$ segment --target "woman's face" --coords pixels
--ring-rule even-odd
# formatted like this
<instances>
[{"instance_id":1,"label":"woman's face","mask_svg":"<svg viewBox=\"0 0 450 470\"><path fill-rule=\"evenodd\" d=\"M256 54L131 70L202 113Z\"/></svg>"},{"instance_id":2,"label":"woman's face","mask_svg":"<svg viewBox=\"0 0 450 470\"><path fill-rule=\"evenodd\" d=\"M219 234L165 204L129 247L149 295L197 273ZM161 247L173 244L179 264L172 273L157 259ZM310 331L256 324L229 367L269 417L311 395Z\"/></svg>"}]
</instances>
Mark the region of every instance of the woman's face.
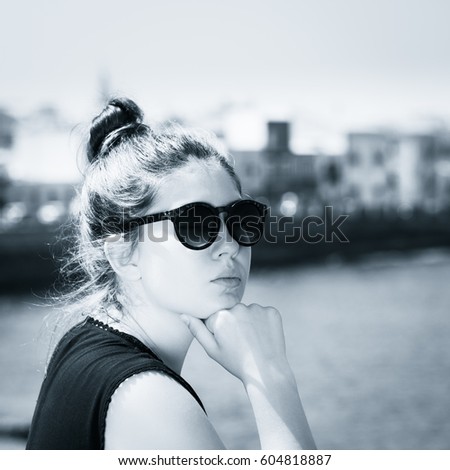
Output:
<instances>
[{"instance_id":1,"label":"woman's face","mask_svg":"<svg viewBox=\"0 0 450 470\"><path fill-rule=\"evenodd\" d=\"M141 227L141 238L137 248L137 260L146 302L152 307L179 314L184 313L200 318L206 318L218 310L232 307L242 299L249 273L251 257L251 248L239 245L231 236L223 223L219 234L215 242L204 250L191 250L178 241L172 221L161 221ZM234 182L225 170L218 165L205 165L192 161L163 181L158 196L148 213L156 213L177 208L190 202L205 202L215 206L223 206L241 198ZM227 285L226 281L214 281L221 276L240 278L232 285Z\"/></svg>"}]
</instances>

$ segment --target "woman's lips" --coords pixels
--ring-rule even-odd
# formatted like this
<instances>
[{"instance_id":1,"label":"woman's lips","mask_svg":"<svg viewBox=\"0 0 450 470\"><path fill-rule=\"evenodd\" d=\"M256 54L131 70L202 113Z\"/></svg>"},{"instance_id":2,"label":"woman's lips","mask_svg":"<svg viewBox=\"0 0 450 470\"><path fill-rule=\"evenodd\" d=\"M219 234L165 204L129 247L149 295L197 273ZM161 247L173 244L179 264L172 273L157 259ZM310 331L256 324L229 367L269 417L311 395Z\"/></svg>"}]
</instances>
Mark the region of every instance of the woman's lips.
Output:
<instances>
[{"instance_id":1,"label":"woman's lips","mask_svg":"<svg viewBox=\"0 0 450 470\"><path fill-rule=\"evenodd\" d=\"M238 277L222 277L216 279L210 282L223 285L227 287L238 287L241 283L241 279Z\"/></svg>"}]
</instances>

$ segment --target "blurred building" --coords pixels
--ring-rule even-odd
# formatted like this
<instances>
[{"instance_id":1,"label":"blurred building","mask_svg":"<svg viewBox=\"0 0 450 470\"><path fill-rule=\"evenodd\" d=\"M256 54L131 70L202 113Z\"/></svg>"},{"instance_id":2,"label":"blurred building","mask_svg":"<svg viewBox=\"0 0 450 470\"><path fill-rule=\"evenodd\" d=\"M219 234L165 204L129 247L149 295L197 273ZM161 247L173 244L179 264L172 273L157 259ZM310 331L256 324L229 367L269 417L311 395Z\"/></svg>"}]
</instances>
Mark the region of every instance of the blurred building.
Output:
<instances>
[{"instance_id":1,"label":"blurred building","mask_svg":"<svg viewBox=\"0 0 450 470\"><path fill-rule=\"evenodd\" d=\"M273 211L287 216L306 211L317 198L316 192L317 180L315 172L315 155L294 154L289 146L290 134L290 124L286 122L268 122L267 145L260 151L232 151L235 161L235 168L241 179L244 191L252 194L252 196L265 198L269 200Z\"/></svg>"},{"instance_id":2,"label":"blurred building","mask_svg":"<svg viewBox=\"0 0 450 470\"><path fill-rule=\"evenodd\" d=\"M8 199L7 198L6 192L10 182L10 177L7 169L7 165L10 159L15 139L15 134L16 120L8 113L4 110L0 110L0 211Z\"/></svg>"},{"instance_id":3,"label":"blurred building","mask_svg":"<svg viewBox=\"0 0 450 470\"><path fill-rule=\"evenodd\" d=\"M8 187L6 193L6 203L3 209L0 228L4 231L34 231L39 230L39 226L52 226L59 225L65 221L72 210L72 202L74 198L75 192L74 186L66 183L52 183L26 182L16 182Z\"/></svg>"},{"instance_id":4,"label":"blurred building","mask_svg":"<svg viewBox=\"0 0 450 470\"><path fill-rule=\"evenodd\" d=\"M356 209L379 210L377 209L391 210L397 207L399 198L398 173L395 167L395 162L398 145L396 138L389 134L365 133L349 133L348 138L348 151L342 158L342 192L346 200L347 206Z\"/></svg>"},{"instance_id":5,"label":"blurred building","mask_svg":"<svg viewBox=\"0 0 450 470\"><path fill-rule=\"evenodd\" d=\"M320 212L324 205L332 205L339 212L353 213L380 214L403 217L416 211L433 214L450 208L450 133L446 131L432 131L425 133L400 133L392 131L378 132L352 132L347 135L347 150L343 155L311 154L296 154L290 150L290 126L288 122L269 122L267 128L267 144L261 151L231 151L235 158L235 167L242 181L244 190L254 196L267 198L274 212L284 215L301 215Z\"/></svg>"},{"instance_id":6,"label":"blurred building","mask_svg":"<svg viewBox=\"0 0 450 470\"><path fill-rule=\"evenodd\" d=\"M342 155L331 155L319 153L315 157L315 174L317 181L317 200L323 205L331 205L339 211L341 212L345 212L345 198L344 187L342 183L343 173L343 159Z\"/></svg>"},{"instance_id":7,"label":"blurred building","mask_svg":"<svg viewBox=\"0 0 450 470\"><path fill-rule=\"evenodd\" d=\"M432 176L429 185L431 186L434 203L431 209L435 213L450 209L450 132L437 132L434 137L434 162Z\"/></svg>"},{"instance_id":8,"label":"blurred building","mask_svg":"<svg viewBox=\"0 0 450 470\"><path fill-rule=\"evenodd\" d=\"M77 149L72 145L75 141L74 127L61 114L55 107L47 106L39 109L32 113L17 120L16 133L16 140L8 166L8 170L12 179L16 181L26 181L36 183L59 183L63 182L74 183L80 180L80 172L77 167L76 154Z\"/></svg>"},{"instance_id":9,"label":"blurred building","mask_svg":"<svg viewBox=\"0 0 450 470\"><path fill-rule=\"evenodd\" d=\"M54 107L43 107L35 112L17 119L5 115L5 113L0 113L0 150L7 151L7 157L2 160L3 164L0 168L0 200L1 204L0 223L0 232L9 237L9 234L28 232L37 232L59 224L67 218L75 191L74 184L81 178L73 153L69 146L71 127Z\"/></svg>"},{"instance_id":10,"label":"blurred building","mask_svg":"<svg viewBox=\"0 0 450 470\"><path fill-rule=\"evenodd\" d=\"M399 136L397 140L397 150L394 155L393 164L396 170L398 185L398 206L401 211L407 211L417 209L429 209L435 197L434 184L435 161L434 146L435 142L433 136L427 135L408 134Z\"/></svg>"},{"instance_id":11,"label":"blurred building","mask_svg":"<svg viewBox=\"0 0 450 470\"><path fill-rule=\"evenodd\" d=\"M345 199L353 208L371 211L382 211L386 213L401 212L410 212L416 210L434 213L449 207L450 201L450 167L450 147L448 134L429 133L425 134L399 134L387 132L381 133L349 133L348 138L348 150L342 161L342 193Z\"/></svg>"},{"instance_id":12,"label":"blurred building","mask_svg":"<svg viewBox=\"0 0 450 470\"><path fill-rule=\"evenodd\" d=\"M13 147L15 131L15 127L16 121L11 115L4 110L0 109L0 156L4 154Z\"/></svg>"}]
</instances>

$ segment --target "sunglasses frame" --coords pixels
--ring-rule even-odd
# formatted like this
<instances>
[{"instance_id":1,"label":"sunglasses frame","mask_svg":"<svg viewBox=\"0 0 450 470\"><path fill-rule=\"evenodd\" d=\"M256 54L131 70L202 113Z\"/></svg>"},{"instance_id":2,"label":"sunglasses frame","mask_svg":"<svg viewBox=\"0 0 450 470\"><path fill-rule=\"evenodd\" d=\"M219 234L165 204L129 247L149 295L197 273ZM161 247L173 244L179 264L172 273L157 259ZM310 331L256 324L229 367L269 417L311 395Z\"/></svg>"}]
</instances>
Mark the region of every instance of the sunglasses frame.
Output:
<instances>
[{"instance_id":1,"label":"sunglasses frame","mask_svg":"<svg viewBox=\"0 0 450 470\"><path fill-rule=\"evenodd\" d=\"M268 206L258 201L250 199L238 199L225 206L220 206L216 207L204 202L195 202L189 203L174 209L131 219L126 222L127 229L132 225L143 225L166 220L171 220L174 226L175 231L179 241L188 248L194 250L202 250L207 248L212 245L217 238L220 229L212 236L205 245L198 247L190 245L179 232L178 218L182 217L181 213L193 207L200 206L204 207L211 211L211 215L216 217L222 222L219 215L226 211L225 224L229 230L227 222L232 215L227 215L238 205L244 203L254 205L258 210L260 214L260 220L259 225L263 228ZM237 240L233 237L239 245L246 246L251 246L257 243L260 239L251 243L247 243ZM230 230L230 234L233 235Z\"/></svg>"}]
</instances>

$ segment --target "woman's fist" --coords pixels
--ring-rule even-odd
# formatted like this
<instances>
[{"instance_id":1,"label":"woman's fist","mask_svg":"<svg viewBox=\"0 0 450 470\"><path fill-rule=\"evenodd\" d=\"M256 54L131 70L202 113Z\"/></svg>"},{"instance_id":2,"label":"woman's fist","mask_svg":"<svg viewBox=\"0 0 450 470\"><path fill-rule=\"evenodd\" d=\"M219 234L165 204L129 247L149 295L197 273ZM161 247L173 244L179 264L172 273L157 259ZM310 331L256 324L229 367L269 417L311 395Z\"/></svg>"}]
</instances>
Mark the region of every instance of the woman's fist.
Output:
<instances>
[{"instance_id":1,"label":"woman's fist","mask_svg":"<svg viewBox=\"0 0 450 470\"><path fill-rule=\"evenodd\" d=\"M182 319L187 325L193 335L203 347L209 356L238 378L242 380L244 384L252 380L258 380L269 370L286 364L285 342L280 312L272 307L264 307L255 303L248 305L239 303L230 309L219 310L204 321L190 316L183 315Z\"/></svg>"}]
</instances>

